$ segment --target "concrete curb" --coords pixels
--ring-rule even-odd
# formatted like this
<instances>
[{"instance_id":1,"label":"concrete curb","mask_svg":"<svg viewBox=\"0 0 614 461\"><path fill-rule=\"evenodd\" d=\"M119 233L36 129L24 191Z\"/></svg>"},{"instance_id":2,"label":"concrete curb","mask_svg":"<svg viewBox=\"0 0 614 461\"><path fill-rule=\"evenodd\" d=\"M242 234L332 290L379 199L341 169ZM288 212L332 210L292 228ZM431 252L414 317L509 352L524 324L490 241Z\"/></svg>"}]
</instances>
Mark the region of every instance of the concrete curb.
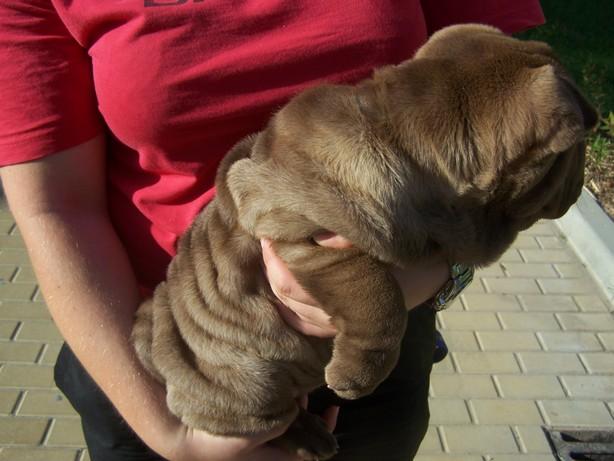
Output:
<instances>
[{"instance_id":1,"label":"concrete curb","mask_svg":"<svg viewBox=\"0 0 614 461\"><path fill-rule=\"evenodd\" d=\"M598 204L591 192L584 188L580 197L576 204L572 206L566 214L555 222L567 238L570 244L584 263L587 269L603 290L609 302L614 302L614 223Z\"/></svg>"}]
</instances>

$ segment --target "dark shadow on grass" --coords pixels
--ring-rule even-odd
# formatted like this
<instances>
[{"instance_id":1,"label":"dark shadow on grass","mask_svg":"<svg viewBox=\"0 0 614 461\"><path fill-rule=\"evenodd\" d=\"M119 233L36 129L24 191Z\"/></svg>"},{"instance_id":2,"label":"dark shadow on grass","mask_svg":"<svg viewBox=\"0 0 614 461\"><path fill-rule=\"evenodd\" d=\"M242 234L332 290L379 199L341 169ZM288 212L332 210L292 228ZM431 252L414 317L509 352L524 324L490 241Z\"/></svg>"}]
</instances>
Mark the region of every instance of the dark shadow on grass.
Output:
<instances>
[{"instance_id":1,"label":"dark shadow on grass","mask_svg":"<svg viewBox=\"0 0 614 461\"><path fill-rule=\"evenodd\" d=\"M547 22L544 26L520 34L521 38L547 41L555 49L564 65L568 67L585 94L593 101L603 115L614 110L614 67L612 29L614 22L614 2L610 0L541 0Z\"/></svg>"}]
</instances>

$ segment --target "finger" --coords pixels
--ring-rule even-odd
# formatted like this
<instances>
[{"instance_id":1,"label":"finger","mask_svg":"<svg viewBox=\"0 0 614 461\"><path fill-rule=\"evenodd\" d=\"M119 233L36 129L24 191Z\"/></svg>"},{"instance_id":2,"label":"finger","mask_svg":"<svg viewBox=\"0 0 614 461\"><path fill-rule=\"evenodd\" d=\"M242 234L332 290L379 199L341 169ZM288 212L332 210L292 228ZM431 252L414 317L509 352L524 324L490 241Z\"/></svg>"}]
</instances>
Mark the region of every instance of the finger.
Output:
<instances>
[{"instance_id":1,"label":"finger","mask_svg":"<svg viewBox=\"0 0 614 461\"><path fill-rule=\"evenodd\" d=\"M319 245L326 247L337 248L341 249L346 248L352 247L352 243L345 238L339 235L329 231L325 231L315 234L313 237L314 241Z\"/></svg>"},{"instance_id":2,"label":"finger","mask_svg":"<svg viewBox=\"0 0 614 461\"><path fill-rule=\"evenodd\" d=\"M273 251L272 243L268 240L263 239L261 242L263 257L267 276L276 296L285 303L289 299L297 301L309 305L315 305L316 301L300 286L293 275L287 267L286 263Z\"/></svg>"},{"instance_id":3,"label":"finger","mask_svg":"<svg viewBox=\"0 0 614 461\"><path fill-rule=\"evenodd\" d=\"M337 332L333 326L326 324L321 324L309 322L306 321L299 316L289 308L281 303L279 303L275 306L285 323L295 330L307 336L313 336L321 338L331 338L335 336Z\"/></svg>"},{"instance_id":4,"label":"finger","mask_svg":"<svg viewBox=\"0 0 614 461\"><path fill-rule=\"evenodd\" d=\"M286 323L304 334L313 335L320 337L334 337L337 331L331 322L331 316L322 309L316 306L310 304L306 304L291 298L284 296L276 290L275 286L271 286L272 290L275 295L281 302L276 306L279 313Z\"/></svg>"},{"instance_id":5,"label":"finger","mask_svg":"<svg viewBox=\"0 0 614 461\"><path fill-rule=\"evenodd\" d=\"M270 241L262 239L261 242L267 277L274 295L280 300L281 304L276 306L282 318L289 326L306 335L327 338L336 335L336 329L330 324L330 317L304 289L300 286L283 261L275 254Z\"/></svg>"},{"instance_id":6,"label":"finger","mask_svg":"<svg viewBox=\"0 0 614 461\"><path fill-rule=\"evenodd\" d=\"M322 415L322 419L323 419L328 429L332 432L336 425L340 409L339 406L331 406L325 410L325 411Z\"/></svg>"},{"instance_id":7,"label":"finger","mask_svg":"<svg viewBox=\"0 0 614 461\"><path fill-rule=\"evenodd\" d=\"M268 239L262 239L260 240L262 251L262 255L266 265L270 262L272 256L274 256L274 252L272 249L272 242Z\"/></svg>"}]
</instances>

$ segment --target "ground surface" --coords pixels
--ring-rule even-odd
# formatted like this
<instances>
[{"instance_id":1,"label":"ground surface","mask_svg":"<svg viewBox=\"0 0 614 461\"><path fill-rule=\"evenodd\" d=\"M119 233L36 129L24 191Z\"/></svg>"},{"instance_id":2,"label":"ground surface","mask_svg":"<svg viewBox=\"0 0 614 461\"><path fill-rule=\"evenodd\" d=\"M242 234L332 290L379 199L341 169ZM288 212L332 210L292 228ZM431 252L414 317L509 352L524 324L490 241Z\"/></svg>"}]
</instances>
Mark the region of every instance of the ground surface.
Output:
<instances>
[{"instance_id":1,"label":"ground surface","mask_svg":"<svg viewBox=\"0 0 614 461\"><path fill-rule=\"evenodd\" d=\"M430 390L431 424L416 461L555 461L541 428L545 425L560 426L614 427L614 319L611 312L614 307L606 302L594 282L553 223L540 222L519 236L511 249L495 264L479 272L474 282L452 307L438 315L438 323L451 351L449 358L434 367ZM27 255L11 214L0 204L0 461L87 461L88 457L78 419L74 411L53 383L53 366L62 340L45 307Z\"/></svg>"}]
</instances>

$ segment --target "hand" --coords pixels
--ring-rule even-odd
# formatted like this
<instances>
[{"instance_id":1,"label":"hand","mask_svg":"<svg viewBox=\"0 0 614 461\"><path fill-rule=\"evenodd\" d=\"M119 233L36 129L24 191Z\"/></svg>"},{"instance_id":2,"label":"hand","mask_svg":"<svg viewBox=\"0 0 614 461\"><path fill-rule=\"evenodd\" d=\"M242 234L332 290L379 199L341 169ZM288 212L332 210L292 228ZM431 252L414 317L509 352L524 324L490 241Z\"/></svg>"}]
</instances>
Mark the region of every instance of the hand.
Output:
<instances>
[{"instance_id":1,"label":"hand","mask_svg":"<svg viewBox=\"0 0 614 461\"><path fill-rule=\"evenodd\" d=\"M302 334L319 337L332 337L336 334L336 330L330 322L330 317L318 304L298 283L287 267L283 260L276 255L269 240L261 239L263 258L267 276L273 292L280 302L277 306L280 314L286 323ZM347 248L351 246L350 242L341 236L331 233L315 235L313 240L320 245L333 248Z\"/></svg>"},{"instance_id":2,"label":"hand","mask_svg":"<svg viewBox=\"0 0 614 461\"><path fill-rule=\"evenodd\" d=\"M281 449L268 445L267 442L283 434L288 427L281 427L269 432L262 433L241 437L228 437L212 435L204 431L192 429L181 425L175 438L173 454L169 457L170 461L301 461L300 458ZM335 428L339 407L331 407L321 416L331 432ZM300 403L303 407L307 408L307 396L303 396Z\"/></svg>"},{"instance_id":3,"label":"hand","mask_svg":"<svg viewBox=\"0 0 614 461\"><path fill-rule=\"evenodd\" d=\"M280 314L287 324L303 334L321 337L332 337L337 333L330 321L330 317L319 305L298 283L285 264L274 252L270 241L262 240L263 257L267 276L273 292L280 301L278 308ZM410 310L431 298L445 283L449 278L449 266L441 254L430 259L404 268L393 268L392 273L399 284L404 296L406 308ZM351 246L351 242L341 236L331 233L314 236L314 240L320 245L332 248L347 248Z\"/></svg>"}]
</instances>

